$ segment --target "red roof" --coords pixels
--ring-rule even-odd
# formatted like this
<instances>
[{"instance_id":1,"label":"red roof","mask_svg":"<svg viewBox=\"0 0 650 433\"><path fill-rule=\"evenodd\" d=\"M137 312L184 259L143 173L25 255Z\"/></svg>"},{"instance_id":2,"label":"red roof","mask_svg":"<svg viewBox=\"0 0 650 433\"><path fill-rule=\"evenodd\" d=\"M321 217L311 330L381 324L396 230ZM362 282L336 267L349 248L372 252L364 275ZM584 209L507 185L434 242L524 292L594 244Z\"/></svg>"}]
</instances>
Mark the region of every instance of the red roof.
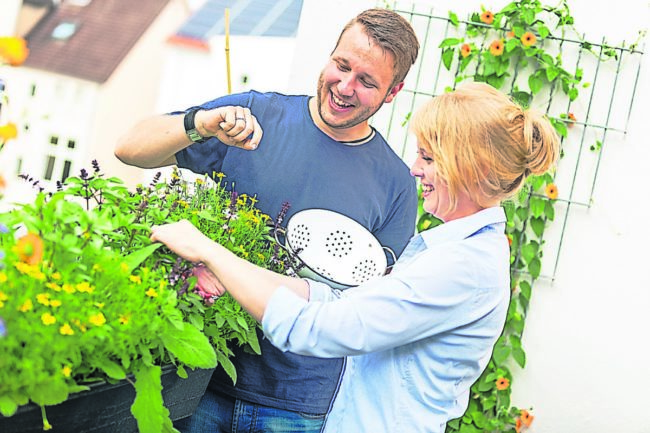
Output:
<instances>
[{"instance_id":1,"label":"red roof","mask_svg":"<svg viewBox=\"0 0 650 433\"><path fill-rule=\"evenodd\" d=\"M24 65L30 67L101 83L106 81L161 12L170 0L95 0L84 6L78 6L72 2L63 2L53 8L29 33L26 37L30 53Z\"/></svg>"}]
</instances>

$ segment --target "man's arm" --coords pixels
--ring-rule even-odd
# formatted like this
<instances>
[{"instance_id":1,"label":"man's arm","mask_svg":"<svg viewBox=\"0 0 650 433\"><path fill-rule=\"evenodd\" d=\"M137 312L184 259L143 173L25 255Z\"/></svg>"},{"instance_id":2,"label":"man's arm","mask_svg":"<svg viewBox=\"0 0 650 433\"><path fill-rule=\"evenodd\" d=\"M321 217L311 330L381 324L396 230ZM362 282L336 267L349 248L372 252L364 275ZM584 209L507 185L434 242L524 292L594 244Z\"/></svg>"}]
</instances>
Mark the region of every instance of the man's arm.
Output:
<instances>
[{"instance_id":1,"label":"man's arm","mask_svg":"<svg viewBox=\"0 0 650 433\"><path fill-rule=\"evenodd\" d=\"M154 168L176 164L175 154L193 143L185 133L184 114L177 115L159 115L144 120L138 123L119 139L115 151L115 155L118 159L126 164L146 168ZM207 110L199 110L194 118L196 129L203 138L216 137L226 145L241 147L248 150L255 150L262 137L262 130L257 120L246 107L225 106Z\"/></svg>"}]
</instances>

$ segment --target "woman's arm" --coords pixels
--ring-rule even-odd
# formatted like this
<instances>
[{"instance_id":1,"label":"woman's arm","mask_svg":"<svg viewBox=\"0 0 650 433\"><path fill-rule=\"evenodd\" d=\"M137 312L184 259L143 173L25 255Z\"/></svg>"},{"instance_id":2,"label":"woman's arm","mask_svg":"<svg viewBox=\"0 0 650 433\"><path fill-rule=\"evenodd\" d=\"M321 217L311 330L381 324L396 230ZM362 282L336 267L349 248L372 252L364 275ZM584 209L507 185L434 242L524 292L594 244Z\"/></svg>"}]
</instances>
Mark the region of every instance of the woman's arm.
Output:
<instances>
[{"instance_id":1,"label":"woman's arm","mask_svg":"<svg viewBox=\"0 0 650 433\"><path fill-rule=\"evenodd\" d=\"M219 244L209 239L187 220L183 220L175 223L152 227L151 240L163 243L178 255L189 261L206 265L233 297L257 320L261 322L270 298L278 287L285 286L304 299L309 300L309 284L304 280L275 273L252 264L238 257Z\"/></svg>"}]
</instances>

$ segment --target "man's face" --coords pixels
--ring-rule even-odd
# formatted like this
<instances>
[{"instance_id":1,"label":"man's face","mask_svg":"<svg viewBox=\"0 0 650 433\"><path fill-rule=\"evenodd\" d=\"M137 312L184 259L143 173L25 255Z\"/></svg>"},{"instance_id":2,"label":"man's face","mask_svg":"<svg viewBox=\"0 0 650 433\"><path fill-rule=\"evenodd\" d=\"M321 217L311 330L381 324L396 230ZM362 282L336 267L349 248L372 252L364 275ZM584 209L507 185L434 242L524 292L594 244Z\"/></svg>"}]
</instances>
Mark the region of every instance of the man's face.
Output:
<instances>
[{"instance_id":1,"label":"man's face","mask_svg":"<svg viewBox=\"0 0 650 433\"><path fill-rule=\"evenodd\" d=\"M356 24L345 32L326 66L319 77L317 97L318 112L323 122L329 127L335 129L351 128L366 121L386 102L390 102L401 88L403 83L390 87L394 77L394 56L373 43L365 33L361 25Z\"/></svg>"}]
</instances>

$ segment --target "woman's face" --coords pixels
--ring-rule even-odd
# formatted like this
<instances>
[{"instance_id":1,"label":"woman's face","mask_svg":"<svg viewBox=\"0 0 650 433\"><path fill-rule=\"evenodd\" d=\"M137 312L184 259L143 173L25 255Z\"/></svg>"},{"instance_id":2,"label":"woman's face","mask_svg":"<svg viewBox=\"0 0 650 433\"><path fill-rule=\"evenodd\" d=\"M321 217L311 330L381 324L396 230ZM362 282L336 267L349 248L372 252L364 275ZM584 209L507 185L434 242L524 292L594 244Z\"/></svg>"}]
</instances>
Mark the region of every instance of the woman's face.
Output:
<instances>
[{"instance_id":1,"label":"woman's face","mask_svg":"<svg viewBox=\"0 0 650 433\"><path fill-rule=\"evenodd\" d=\"M461 191L457 194L456 207L453 211L449 209L450 198L449 197L449 189L446 180L441 177L438 171L437 165L430 151L425 147L418 143L418 154L416 159L411 168L411 175L418 178L422 187L423 207L425 211L446 222L475 213L482 209L473 202L467 194Z\"/></svg>"}]
</instances>

